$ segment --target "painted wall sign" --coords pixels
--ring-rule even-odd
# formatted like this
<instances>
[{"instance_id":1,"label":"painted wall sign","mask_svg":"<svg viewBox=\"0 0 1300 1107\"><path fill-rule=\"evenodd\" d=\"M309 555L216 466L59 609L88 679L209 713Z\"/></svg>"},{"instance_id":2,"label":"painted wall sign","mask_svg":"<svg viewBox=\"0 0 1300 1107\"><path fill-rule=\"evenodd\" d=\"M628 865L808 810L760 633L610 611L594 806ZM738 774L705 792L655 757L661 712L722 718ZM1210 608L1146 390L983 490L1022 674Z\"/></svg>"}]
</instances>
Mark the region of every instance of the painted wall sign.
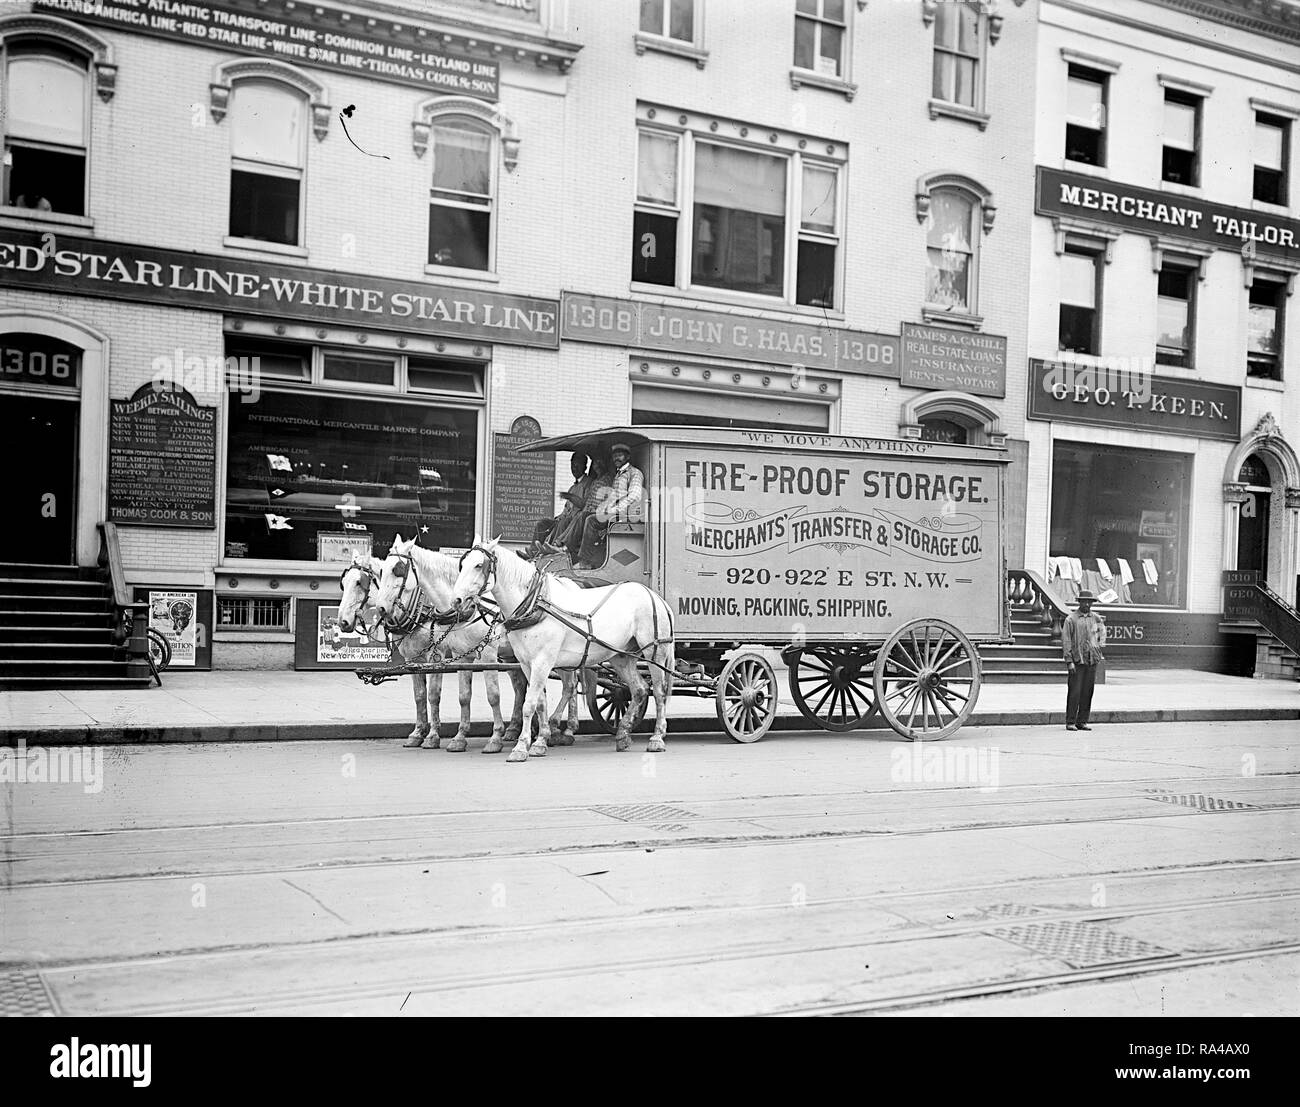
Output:
<instances>
[{"instance_id":1,"label":"painted wall sign","mask_svg":"<svg viewBox=\"0 0 1300 1107\"><path fill-rule=\"evenodd\" d=\"M1166 235L1207 243L1219 248L1238 251L1248 242L1260 253L1300 261L1300 220L1263 212L1207 202L1194 197L1132 186L1096 177L1039 167L1036 178L1036 213L1043 215L1069 215L1141 233Z\"/></svg>"},{"instance_id":2,"label":"painted wall sign","mask_svg":"<svg viewBox=\"0 0 1300 1107\"><path fill-rule=\"evenodd\" d=\"M393 330L547 348L558 348L558 301L508 295L423 282L398 280L73 237L7 229L0 231L0 286L26 287L54 293L83 295L326 323L330 325Z\"/></svg>"},{"instance_id":3,"label":"painted wall sign","mask_svg":"<svg viewBox=\"0 0 1300 1107\"><path fill-rule=\"evenodd\" d=\"M751 316L564 292L561 334L565 340L627 346L688 356L693 354L848 373L897 379L899 375L899 339L891 335L767 319Z\"/></svg>"},{"instance_id":4,"label":"painted wall sign","mask_svg":"<svg viewBox=\"0 0 1300 1107\"><path fill-rule=\"evenodd\" d=\"M553 455L544 453L518 453L517 446L542 438L540 424L531 416L519 416L512 424L510 433L494 433L492 515L491 534L513 542L532 541L535 525L539 520L553 517L555 510L555 464Z\"/></svg>"},{"instance_id":5,"label":"painted wall sign","mask_svg":"<svg viewBox=\"0 0 1300 1107\"><path fill-rule=\"evenodd\" d=\"M434 91L494 100L499 96L499 64L492 59L477 58L445 49L435 36L418 37L412 32L399 38L366 29L364 19L342 21L343 10L315 2L300 9L274 8L264 4L243 5L205 0L201 3L173 0L34 0L34 10L48 12L73 21L230 52L280 60L296 64Z\"/></svg>"},{"instance_id":6,"label":"painted wall sign","mask_svg":"<svg viewBox=\"0 0 1300 1107\"><path fill-rule=\"evenodd\" d=\"M1068 381L1070 372L1078 373L1077 365L1062 367L1059 363L1030 359L1027 416L1032 419L1125 428L1235 442L1241 439L1241 387L1152 375L1149 379L1150 387L1142 392L1086 386L1073 387L1047 379L1049 373Z\"/></svg>"},{"instance_id":7,"label":"painted wall sign","mask_svg":"<svg viewBox=\"0 0 1300 1107\"><path fill-rule=\"evenodd\" d=\"M212 529L215 525L216 408L200 406L184 389L160 388L153 382L146 382L127 400L111 400L109 439L108 518L120 523Z\"/></svg>"},{"instance_id":8,"label":"painted wall sign","mask_svg":"<svg viewBox=\"0 0 1300 1107\"><path fill-rule=\"evenodd\" d=\"M442 7L453 6L489 16L536 23L540 21L540 8L543 0L437 0ZM425 4L409 4L415 7L427 7L431 5Z\"/></svg>"},{"instance_id":9,"label":"painted wall sign","mask_svg":"<svg viewBox=\"0 0 1300 1107\"><path fill-rule=\"evenodd\" d=\"M683 506L662 518L664 587L680 636L719 637L739 626L756 635L788 640L792 624L801 626L810 639L884 638L904 622L939 612L973 634L1000 634L1002 557L1001 472L997 462L965 458L924 459L675 445L664 448L660 478L665 501Z\"/></svg>"},{"instance_id":10,"label":"painted wall sign","mask_svg":"<svg viewBox=\"0 0 1300 1107\"><path fill-rule=\"evenodd\" d=\"M952 328L910 323L902 323L900 384L908 387L941 390L958 390L973 394L1000 398L1005 396L1007 338Z\"/></svg>"}]
</instances>

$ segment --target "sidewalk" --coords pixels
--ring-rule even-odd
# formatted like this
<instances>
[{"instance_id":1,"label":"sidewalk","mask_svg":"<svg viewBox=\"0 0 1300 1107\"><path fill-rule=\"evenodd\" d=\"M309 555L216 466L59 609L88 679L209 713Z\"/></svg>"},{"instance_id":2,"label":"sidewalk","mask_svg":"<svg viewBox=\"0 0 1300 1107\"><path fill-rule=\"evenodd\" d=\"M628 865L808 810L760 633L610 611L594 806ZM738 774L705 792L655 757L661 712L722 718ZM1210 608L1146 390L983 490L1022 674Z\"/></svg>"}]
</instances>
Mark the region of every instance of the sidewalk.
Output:
<instances>
[{"instance_id":1,"label":"sidewalk","mask_svg":"<svg viewBox=\"0 0 1300 1107\"><path fill-rule=\"evenodd\" d=\"M410 681L404 678L375 687L364 685L352 672L230 671L200 673L173 671L163 674L163 686L125 692L108 690L9 692L0 696L0 744L103 744L169 742L303 740L406 737L415 720ZM1106 684L1097 687L1092 718L1096 723L1125 723L1300 719L1300 685L1286 681L1258 680L1185 670L1109 670ZM1064 724L1065 681L1060 684L984 684L970 726ZM670 703L670 732L720 732L712 697L676 695ZM810 729L791 702L783 671L779 675L782 700L774 729ZM456 679L444 679L442 702L443 735L452 734L460 716ZM481 680L474 681L472 735L487 736L491 718ZM507 713L514 697L508 680L501 679L502 710ZM594 732L584 704L579 710L583 733ZM552 681L548 689L553 707L560 685ZM884 726L877 714L867 729Z\"/></svg>"}]
</instances>

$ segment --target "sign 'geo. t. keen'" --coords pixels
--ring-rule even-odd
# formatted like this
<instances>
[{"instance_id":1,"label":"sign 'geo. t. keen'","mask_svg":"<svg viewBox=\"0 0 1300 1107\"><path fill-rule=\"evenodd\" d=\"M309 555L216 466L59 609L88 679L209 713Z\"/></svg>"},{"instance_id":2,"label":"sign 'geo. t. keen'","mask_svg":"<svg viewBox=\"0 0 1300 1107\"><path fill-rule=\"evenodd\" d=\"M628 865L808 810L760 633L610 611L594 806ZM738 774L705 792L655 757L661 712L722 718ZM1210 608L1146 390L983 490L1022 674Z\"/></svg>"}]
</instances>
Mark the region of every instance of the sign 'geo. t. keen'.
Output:
<instances>
[{"instance_id":1,"label":"sign 'geo. t. keen'","mask_svg":"<svg viewBox=\"0 0 1300 1107\"><path fill-rule=\"evenodd\" d=\"M1042 215L1067 215L1150 235L1164 235L1207 243L1218 248L1239 251L1248 243L1261 254L1300 260L1300 221L1279 215L1207 202L1195 197L1147 189L1089 176L1063 172L1039 166L1037 170L1036 211Z\"/></svg>"},{"instance_id":2,"label":"sign 'geo. t. keen'","mask_svg":"<svg viewBox=\"0 0 1300 1107\"><path fill-rule=\"evenodd\" d=\"M56 293L93 296L222 312L228 311L344 326L403 331L553 349L559 347L557 301L439 285L170 250L13 229L0 231L0 287L21 287Z\"/></svg>"},{"instance_id":3,"label":"sign 'geo. t. keen'","mask_svg":"<svg viewBox=\"0 0 1300 1107\"><path fill-rule=\"evenodd\" d=\"M1032 419L1117 427L1236 442L1240 439L1241 387L1151 375L1143 379L1141 387L1119 384L1112 386L1105 373L1090 374L1073 364L1066 366L1032 358L1028 375L1029 391L1027 414Z\"/></svg>"}]
</instances>

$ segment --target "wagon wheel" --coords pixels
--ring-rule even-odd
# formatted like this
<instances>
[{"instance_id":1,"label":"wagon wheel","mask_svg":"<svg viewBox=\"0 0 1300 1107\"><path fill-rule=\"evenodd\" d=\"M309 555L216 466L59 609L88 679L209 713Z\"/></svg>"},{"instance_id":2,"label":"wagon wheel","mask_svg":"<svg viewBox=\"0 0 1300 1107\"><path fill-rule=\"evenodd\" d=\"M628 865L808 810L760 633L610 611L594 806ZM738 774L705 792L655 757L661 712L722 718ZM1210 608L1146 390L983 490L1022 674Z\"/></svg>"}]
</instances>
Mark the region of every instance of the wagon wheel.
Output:
<instances>
[{"instance_id":1,"label":"wagon wheel","mask_svg":"<svg viewBox=\"0 0 1300 1107\"><path fill-rule=\"evenodd\" d=\"M872 656L867 648L825 645L787 653L788 685L792 697L805 719L824 729L835 732L849 731L865 723L878 709L872 678Z\"/></svg>"},{"instance_id":2,"label":"wagon wheel","mask_svg":"<svg viewBox=\"0 0 1300 1107\"><path fill-rule=\"evenodd\" d=\"M718 718L728 735L736 741L747 743L757 741L765 735L775 719L778 701L778 687L773 667L764 656L745 652L734 657L726 664L716 683L716 702Z\"/></svg>"},{"instance_id":3,"label":"wagon wheel","mask_svg":"<svg viewBox=\"0 0 1300 1107\"><path fill-rule=\"evenodd\" d=\"M591 718L611 735L615 732L631 701L631 691L622 681L598 674L591 670L585 670L583 676L587 708ZM636 717L629 729L634 730L639 726L646 712L649 697L648 693L642 700Z\"/></svg>"},{"instance_id":4,"label":"wagon wheel","mask_svg":"<svg viewBox=\"0 0 1300 1107\"><path fill-rule=\"evenodd\" d=\"M916 740L937 740L949 737L963 725L975 708L981 682L981 658L968 638L954 626L941 620L923 619L902 625L885 643L877 657L874 674L875 699L886 721L899 735Z\"/></svg>"}]
</instances>

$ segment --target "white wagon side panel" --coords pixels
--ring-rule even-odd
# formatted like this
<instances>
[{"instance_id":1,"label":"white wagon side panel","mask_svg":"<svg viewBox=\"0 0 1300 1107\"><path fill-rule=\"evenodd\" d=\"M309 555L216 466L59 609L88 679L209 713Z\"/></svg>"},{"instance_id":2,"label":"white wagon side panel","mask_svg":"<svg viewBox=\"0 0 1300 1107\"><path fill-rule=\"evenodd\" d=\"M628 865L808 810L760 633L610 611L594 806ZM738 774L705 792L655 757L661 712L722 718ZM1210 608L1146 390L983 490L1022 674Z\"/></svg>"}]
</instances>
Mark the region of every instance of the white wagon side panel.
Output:
<instances>
[{"instance_id":1,"label":"white wagon side panel","mask_svg":"<svg viewBox=\"0 0 1300 1107\"><path fill-rule=\"evenodd\" d=\"M974 449L962 457L960 449L899 442L896 447L910 452L811 451L793 448L663 444L656 468L659 584L674 613L678 640L789 641L882 640L901 624L921 617L949 620L976 641L1003 636L1002 462Z\"/></svg>"}]
</instances>

